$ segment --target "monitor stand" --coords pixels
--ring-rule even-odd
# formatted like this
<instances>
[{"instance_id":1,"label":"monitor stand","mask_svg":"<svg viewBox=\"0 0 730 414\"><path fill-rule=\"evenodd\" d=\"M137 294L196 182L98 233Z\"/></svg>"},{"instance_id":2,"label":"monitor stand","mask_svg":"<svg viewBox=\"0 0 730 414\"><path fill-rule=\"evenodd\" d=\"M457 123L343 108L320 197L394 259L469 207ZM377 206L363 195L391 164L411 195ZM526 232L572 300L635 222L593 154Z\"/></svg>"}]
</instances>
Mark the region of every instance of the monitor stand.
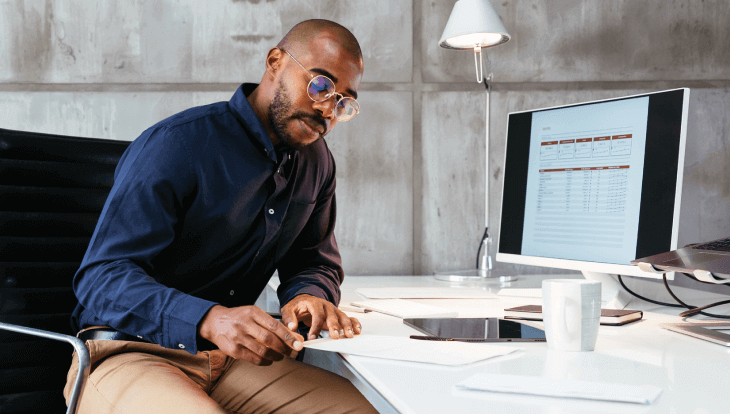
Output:
<instances>
[{"instance_id":1,"label":"monitor stand","mask_svg":"<svg viewBox=\"0 0 730 414\"><path fill-rule=\"evenodd\" d=\"M616 274L612 274L588 271L582 271L582 273L587 280L597 281L601 282L602 299L601 308L604 309L624 309L628 304L632 298L623 288L619 282Z\"/></svg>"}]
</instances>

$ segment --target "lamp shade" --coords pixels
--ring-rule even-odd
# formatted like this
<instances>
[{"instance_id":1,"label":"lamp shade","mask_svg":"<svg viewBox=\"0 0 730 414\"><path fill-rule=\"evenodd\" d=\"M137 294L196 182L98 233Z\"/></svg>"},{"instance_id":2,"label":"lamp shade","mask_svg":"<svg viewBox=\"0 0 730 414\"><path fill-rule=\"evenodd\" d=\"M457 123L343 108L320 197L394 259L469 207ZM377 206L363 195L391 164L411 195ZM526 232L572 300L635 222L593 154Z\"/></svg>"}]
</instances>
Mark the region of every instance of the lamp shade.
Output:
<instances>
[{"instance_id":1,"label":"lamp shade","mask_svg":"<svg viewBox=\"0 0 730 414\"><path fill-rule=\"evenodd\" d=\"M499 45L508 41L511 37L506 30L501 20L488 0L458 0L454 6L439 43L441 47L453 49L473 49L477 46L484 48Z\"/></svg>"}]
</instances>

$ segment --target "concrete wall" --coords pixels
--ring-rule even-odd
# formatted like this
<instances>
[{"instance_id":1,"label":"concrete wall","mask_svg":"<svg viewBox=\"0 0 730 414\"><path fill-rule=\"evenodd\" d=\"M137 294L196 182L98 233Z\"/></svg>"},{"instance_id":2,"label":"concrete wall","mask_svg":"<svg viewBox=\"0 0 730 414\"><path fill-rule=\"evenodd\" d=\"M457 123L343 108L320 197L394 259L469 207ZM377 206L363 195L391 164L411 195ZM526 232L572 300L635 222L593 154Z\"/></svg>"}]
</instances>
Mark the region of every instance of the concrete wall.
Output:
<instances>
[{"instance_id":1,"label":"concrete wall","mask_svg":"<svg viewBox=\"0 0 730 414\"><path fill-rule=\"evenodd\" d=\"M228 99L240 82L257 82L262 77L264 55L296 22L309 18L329 18L349 27L362 43L366 69L360 92L363 113L352 121L338 126L327 139L338 161L338 239L348 274L430 274L441 270L472 267L484 220L484 87L475 81L472 53L439 48L437 44L455 0L238 0L209 2L173 0L142 1L0 0L0 127L131 141L152 123L187 107ZM495 0L491 1L513 38L509 43L489 50L490 69L494 74L490 134L490 220L497 236L507 112L684 86L692 87L680 237L680 245L730 235L730 137L728 133L730 98L730 2L720 1L613 0L609 2L562 0ZM545 273L551 270L496 264L506 272Z\"/></svg>"}]
</instances>

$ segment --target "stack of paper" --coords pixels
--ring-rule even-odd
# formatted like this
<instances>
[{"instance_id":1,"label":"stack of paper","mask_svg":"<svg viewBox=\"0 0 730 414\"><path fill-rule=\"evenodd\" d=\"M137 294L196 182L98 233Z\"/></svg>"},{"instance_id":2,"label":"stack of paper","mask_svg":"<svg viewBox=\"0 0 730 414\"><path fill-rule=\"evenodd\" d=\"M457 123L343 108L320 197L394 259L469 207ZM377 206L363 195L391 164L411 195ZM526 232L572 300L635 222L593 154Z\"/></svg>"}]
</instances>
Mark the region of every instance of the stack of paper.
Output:
<instances>
[{"instance_id":1,"label":"stack of paper","mask_svg":"<svg viewBox=\"0 0 730 414\"><path fill-rule=\"evenodd\" d=\"M500 374L476 374L456 385L460 389L544 396L609 401L650 404L661 394L662 389L651 385L635 385L612 383L604 383L584 381L569 379Z\"/></svg>"}]
</instances>

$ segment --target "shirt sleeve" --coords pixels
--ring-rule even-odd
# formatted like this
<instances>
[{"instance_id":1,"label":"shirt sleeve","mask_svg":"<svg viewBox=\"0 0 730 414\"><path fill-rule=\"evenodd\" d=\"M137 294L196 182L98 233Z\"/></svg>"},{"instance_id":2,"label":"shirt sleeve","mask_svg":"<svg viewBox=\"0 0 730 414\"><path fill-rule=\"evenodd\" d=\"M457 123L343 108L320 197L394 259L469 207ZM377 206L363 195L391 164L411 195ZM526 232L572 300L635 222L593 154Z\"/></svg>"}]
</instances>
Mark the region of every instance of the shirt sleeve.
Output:
<instances>
[{"instance_id":1,"label":"shirt sleeve","mask_svg":"<svg viewBox=\"0 0 730 414\"><path fill-rule=\"evenodd\" d=\"M168 348L184 349L193 354L197 353L197 324L215 303L197 298L161 284L154 279L153 258L174 241L176 225L182 217L187 198L195 192L197 182L186 145L172 130L152 127L132 143L121 159L115 174L115 182L105 204L81 266L74 278L74 291L81 305L104 324L120 331L140 337Z\"/></svg>"},{"instance_id":2,"label":"shirt sleeve","mask_svg":"<svg viewBox=\"0 0 730 414\"><path fill-rule=\"evenodd\" d=\"M282 306L298 295L307 294L330 301L337 306L340 300L340 285L344 277L341 259L334 232L336 215L335 178L335 165L331 153L327 151L332 168L329 177L316 202L314 209L301 233L297 237L292 246L278 265L280 285L276 292Z\"/></svg>"}]
</instances>

